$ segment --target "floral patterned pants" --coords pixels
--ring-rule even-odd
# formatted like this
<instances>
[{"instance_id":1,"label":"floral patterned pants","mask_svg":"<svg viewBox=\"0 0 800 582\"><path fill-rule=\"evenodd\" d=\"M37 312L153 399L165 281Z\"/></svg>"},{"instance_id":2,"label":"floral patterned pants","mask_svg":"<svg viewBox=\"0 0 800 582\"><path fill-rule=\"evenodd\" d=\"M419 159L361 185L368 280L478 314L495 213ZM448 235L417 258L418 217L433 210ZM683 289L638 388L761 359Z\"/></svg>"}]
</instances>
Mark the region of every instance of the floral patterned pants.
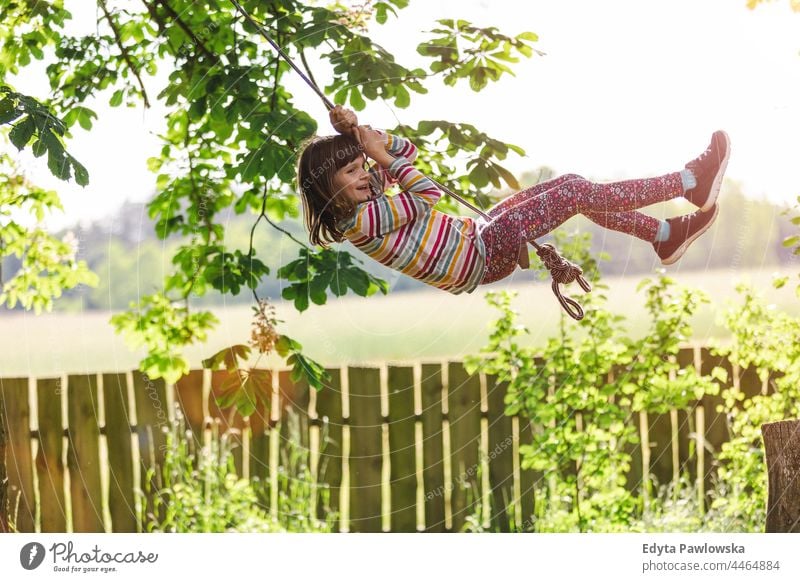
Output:
<instances>
[{"instance_id":1,"label":"floral patterned pants","mask_svg":"<svg viewBox=\"0 0 800 582\"><path fill-rule=\"evenodd\" d=\"M515 193L488 210L489 220L478 218L478 230L486 249L486 271L480 284L488 284L504 278L513 272L517 263L522 242L534 240L550 232L575 215L581 214L603 227L632 235L648 242L655 241L660 220L634 210L683 195L680 171L657 177L596 184L576 174L568 174Z\"/></svg>"}]
</instances>

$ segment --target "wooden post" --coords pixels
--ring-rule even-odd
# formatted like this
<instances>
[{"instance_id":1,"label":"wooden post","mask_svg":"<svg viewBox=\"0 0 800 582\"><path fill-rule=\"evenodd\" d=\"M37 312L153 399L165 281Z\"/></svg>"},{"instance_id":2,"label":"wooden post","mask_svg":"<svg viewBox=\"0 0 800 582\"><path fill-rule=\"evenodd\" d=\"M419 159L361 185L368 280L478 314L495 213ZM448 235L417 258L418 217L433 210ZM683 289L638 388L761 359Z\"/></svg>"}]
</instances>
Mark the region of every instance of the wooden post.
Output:
<instances>
[{"instance_id":1,"label":"wooden post","mask_svg":"<svg viewBox=\"0 0 800 582\"><path fill-rule=\"evenodd\" d=\"M766 533L800 533L800 420L788 420L761 425L765 446L768 476L768 503L766 523Z\"/></svg>"},{"instance_id":2,"label":"wooden post","mask_svg":"<svg viewBox=\"0 0 800 582\"><path fill-rule=\"evenodd\" d=\"M3 410L0 410L0 533L9 533L8 518L8 502L7 493L8 483L6 467L6 440L5 415Z\"/></svg>"}]
</instances>

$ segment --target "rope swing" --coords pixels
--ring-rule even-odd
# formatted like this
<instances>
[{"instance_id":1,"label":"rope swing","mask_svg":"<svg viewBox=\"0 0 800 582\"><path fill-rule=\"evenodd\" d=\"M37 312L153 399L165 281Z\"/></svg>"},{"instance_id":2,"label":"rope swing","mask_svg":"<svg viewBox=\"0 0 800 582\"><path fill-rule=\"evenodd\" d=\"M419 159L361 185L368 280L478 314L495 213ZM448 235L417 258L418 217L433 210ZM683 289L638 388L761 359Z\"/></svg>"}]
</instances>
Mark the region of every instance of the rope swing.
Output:
<instances>
[{"instance_id":1,"label":"rope swing","mask_svg":"<svg viewBox=\"0 0 800 582\"><path fill-rule=\"evenodd\" d=\"M584 313L580 305L574 300L561 294L560 285L577 281L586 293L591 291L591 286L583 276L583 272L580 267L563 258L551 244L547 243L541 245L534 241L526 241L533 244L540 259L550 272L552 279L552 289L565 311L575 320L580 320L584 317ZM237 0L230 0L233 5L250 24L257 29L278 53L320 97L329 112L334 108L333 104L314 82L302 71L270 36L244 9ZM489 215L437 181L429 177L439 188L453 198L489 221L492 219Z\"/></svg>"}]
</instances>

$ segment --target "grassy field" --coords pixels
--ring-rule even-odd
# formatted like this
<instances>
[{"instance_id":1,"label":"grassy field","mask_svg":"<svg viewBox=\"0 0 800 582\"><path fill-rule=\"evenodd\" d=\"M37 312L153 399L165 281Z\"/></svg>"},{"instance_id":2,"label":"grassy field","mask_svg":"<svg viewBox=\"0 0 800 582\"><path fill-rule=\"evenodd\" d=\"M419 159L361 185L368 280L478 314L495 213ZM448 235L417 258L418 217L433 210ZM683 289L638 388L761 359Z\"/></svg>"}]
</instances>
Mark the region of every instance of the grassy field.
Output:
<instances>
[{"instance_id":1,"label":"grassy field","mask_svg":"<svg viewBox=\"0 0 800 582\"><path fill-rule=\"evenodd\" d=\"M519 292L513 306L519 313L518 322L527 326L531 333L522 343L541 346L555 331L561 309L548 284L517 283L513 282L483 288L470 295L453 296L436 290L367 298L347 297L321 307L315 305L300 315L289 305L277 303L277 315L282 321L279 329L302 343L307 354L326 366L374 362L445 359L477 352L487 341L490 324L499 314L484 301L483 290L506 288ZM87 373L134 369L144 351L131 352L109 324L110 312L88 312L81 314L5 314L0 317L0 376L41 376L65 373ZM702 343L713 337L725 340L727 335L717 319L729 300L736 301L735 282L746 281L763 292L768 301L799 317L800 305L794 293L795 273L790 271L792 284L778 291L771 288L773 268L758 270L735 270L671 273L681 284L702 289L711 295L713 304L704 306L694 319L695 340ZM221 323L203 346L193 346L186 352L193 367L200 367L200 361L225 346L248 342L252 310L246 306L214 309ZM628 329L632 337L641 337L648 325L643 296L634 289L643 277L606 278L608 286L609 308L628 317ZM574 283L569 290L578 301L583 292ZM278 365L277 359L259 361L259 365Z\"/></svg>"}]
</instances>

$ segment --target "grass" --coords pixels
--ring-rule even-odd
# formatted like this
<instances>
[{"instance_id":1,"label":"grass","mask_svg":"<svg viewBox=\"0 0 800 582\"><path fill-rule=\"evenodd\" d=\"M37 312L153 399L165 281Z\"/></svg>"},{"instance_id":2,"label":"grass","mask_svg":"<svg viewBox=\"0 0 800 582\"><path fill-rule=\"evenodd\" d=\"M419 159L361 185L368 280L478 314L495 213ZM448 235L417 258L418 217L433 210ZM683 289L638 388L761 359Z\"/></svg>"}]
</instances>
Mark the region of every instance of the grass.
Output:
<instances>
[{"instance_id":1,"label":"grass","mask_svg":"<svg viewBox=\"0 0 800 582\"><path fill-rule=\"evenodd\" d=\"M367 298L350 296L298 313L287 303L277 302L277 317L283 320L278 329L302 343L307 354L326 366L393 361L456 359L479 350L487 341L490 324L498 315L482 298L486 290L507 288L520 292L513 306L520 314L518 321L531 331L524 344L541 345L555 332L561 308L547 283L517 283L513 280L480 288L470 295L453 296L434 289L417 292ZM0 316L0 376L42 376L66 373L90 373L134 369L144 351L131 352L109 323L110 313L90 311L82 314L55 314L7 313ZM724 341L728 334L717 322L717 317L725 307L726 299L736 300L734 287L737 281L749 281L780 309L800 317L800 309L794 291L796 281L795 272L773 267L755 270L670 271L680 284L702 289L712 297L712 304L704 306L693 320L696 341L702 343L713 337ZM221 323L204 345L192 347L186 351L192 367L200 367L200 361L225 346L248 342L252 310L247 306L213 308ZM649 323L644 308L644 297L634 291L642 277L607 277L609 308L628 317L628 329L632 338L642 337ZM772 272L791 275L791 284L777 291L771 287ZM583 291L573 283L565 292L579 301ZM258 365L282 365L276 358L262 361Z\"/></svg>"}]
</instances>

